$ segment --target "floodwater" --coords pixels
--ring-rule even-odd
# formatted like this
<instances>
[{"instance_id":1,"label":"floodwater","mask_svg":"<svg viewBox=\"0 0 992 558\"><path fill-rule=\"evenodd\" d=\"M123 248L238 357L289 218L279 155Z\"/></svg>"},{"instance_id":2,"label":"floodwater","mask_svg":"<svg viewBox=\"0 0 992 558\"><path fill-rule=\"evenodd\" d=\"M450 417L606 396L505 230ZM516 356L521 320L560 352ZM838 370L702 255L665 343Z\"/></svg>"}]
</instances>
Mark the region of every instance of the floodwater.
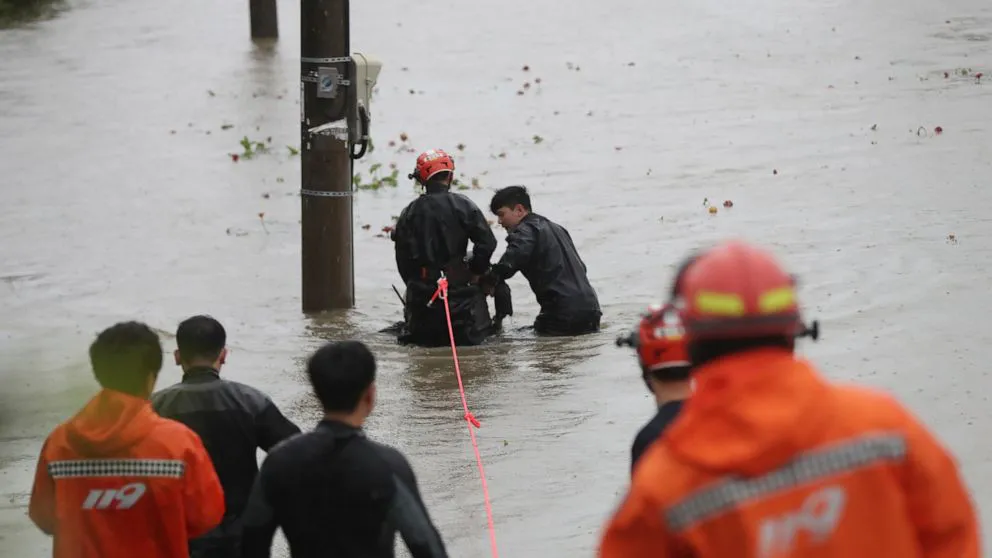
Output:
<instances>
[{"instance_id":1,"label":"floodwater","mask_svg":"<svg viewBox=\"0 0 992 558\"><path fill-rule=\"evenodd\" d=\"M605 311L603 333L577 339L539 340L521 332L461 353L469 406L484 425L478 434L489 481L500 551L503 556L590 556L603 522L626 488L631 437L653 411L630 352L613 347L613 340L665 286L678 259L697 246L737 234L769 245L800 275L807 314L822 320L822 341L802 347L829 376L889 389L917 411L955 452L987 525L992 517L992 448L982 434L990 421L987 314L992 294L989 86L973 74L989 70L992 5L981 0L808 0L561 2L522 0L484 2L372 0L352 3L353 48L385 61L373 107L375 152L356 167L367 177L370 163L397 164L404 177L417 154L388 146L404 132L413 150L441 147L454 151L465 182L478 177L480 188L466 191L484 208L494 187L521 182L532 189L535 209L569 228L585 260ZM50 544L24 517L35 459L44 436L95 392L85 352L96 332L116 321L138 317L159 329L170 352L175 325L188 314L209 312L227 324L232 354L224 375L262 387L305 428L319 418L301 370L304 356L324 340L357 337L372 345L380 360L380 405L368 428L371 435L401 448L414 464L423 494L453 556L487 555L486 512L448 350L403 349L376 331L399 318L391 243L376 234L415 195L411 184L358 193L355 200L356 310L316 320L300 313L299 162L285 146L298 145L298 5L280 2L282 40L268 48L251 44L245 2L82 0L56 19L0 35L0 556L49 556ZM517 327L531 323L537 307L522 277L513 279ZM271 152L232 163L244 137L271 144ZM178 381L180 372L169 365L158 385ZM719 206L715 217L702 206L705 198Z\"/></svg>"}]
</instances>

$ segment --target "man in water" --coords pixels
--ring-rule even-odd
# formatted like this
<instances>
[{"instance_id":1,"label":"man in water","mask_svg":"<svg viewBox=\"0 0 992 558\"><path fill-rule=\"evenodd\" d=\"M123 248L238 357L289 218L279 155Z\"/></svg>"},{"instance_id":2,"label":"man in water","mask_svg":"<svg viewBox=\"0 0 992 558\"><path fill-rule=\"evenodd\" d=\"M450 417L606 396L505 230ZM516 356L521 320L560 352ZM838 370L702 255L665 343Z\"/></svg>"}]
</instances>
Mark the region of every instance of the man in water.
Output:
<instances>
[{"instance_id":1,"label":"man in water","mask_svg":"<svg viewBox=\"0 0 992 558\"><path fill-rule=\"evenodd\" d=\"M632 473L638 461L648 447L660 437L681 411L684 402L691 395L690 364L680 321L675 308L667 306L661 308L653 307L644 315L637 331L616 340L618 345L630 345L636 349L644 383L653 395L657 405L657 414L637 433L631 449L631 469Z\"/></svg>"},{"instance_id":2,"label":"man in water","mask_svg":"<svg viewBox=\"0 0 992 558\"><path fill-rule=\"evenodd\" d=\"M307 372L315 394L324 411L324 418L313 431L286 440L270 452L261 469L244 516L243 558L269 558L275 530L281 526L293 557L335 557L390 558L394 557L395 533L400 533L413 558L447 558L444 545L422 501L414 473L405 457L397 450L367 439L362 429L376 402L376 359L365 345L355 340L328 344L317 350L307 361Z\"/></svg>"},{"instance_id":3,"label":"man in water","mask_svg":"<svg viewBox=\"0 0 992 558\"><path fill-rule=\"evenodd\" d=\"M454 159L442 150L428 150L418 157L414 171L410 176L426 190L401 212L391 236L395 244L396 265L406 287L403 331L399 337L400 342L428 346L444 346L450 343L443 300L430 301L438 286L437 282L443 272L448 281L450 311L455 339L457 345L477 345L495 331L485 295L477 284L479 276L488 270L491 256L496 247L496 240L482 212L474 202L464 195L450 191L454 175ZM472 256L465 261L469 239L473 243Z\"/></svg>"},{"instance_id":4,"label":"man in water","mask_svg":"<svg viewBox=\"0 0 992 558\"><path fill-rule=\"evenodd\" d=\"M532 212L530 196L524 186L509 186L496 192L491 201L490 210L498 217L500 225L508 231L506 250L497 264L493 265L483 282L488 290L520 271L527 279L541 308L533 327L541 335L570 336L598 332L600 325L601 312L596 292L588 281L586 267L579 255L567 230L543 216Z\"/></svg>"}]
</instances>

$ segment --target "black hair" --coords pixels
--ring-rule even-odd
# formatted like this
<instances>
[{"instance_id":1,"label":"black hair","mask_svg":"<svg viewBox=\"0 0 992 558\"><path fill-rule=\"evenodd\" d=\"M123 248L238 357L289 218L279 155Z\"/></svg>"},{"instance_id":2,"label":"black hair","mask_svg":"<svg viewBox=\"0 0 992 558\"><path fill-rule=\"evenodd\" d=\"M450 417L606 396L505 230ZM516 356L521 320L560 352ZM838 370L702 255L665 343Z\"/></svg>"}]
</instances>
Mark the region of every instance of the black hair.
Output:
<instances>
[{"instance_id":1,"label":"black hair","mask_svg":"<svg viewBox=\"0 0 992 558\"><path fill-rule=\"evenodd\" d=\"M144 323L129 321L115 324L99 333L89 349L89 355L95 377L103 388L122 392L141 397L147 395L148 375L157 378L163 362L163 352L159 337L155 332Z\"/></svg>"},{"instance_id":2,"label":"black hair","mask_svg":"<svg viewBox=\"0 0 992 558\"><path fill-rule=\"evenodd\" d=\"M212 362L216 360L226 345L226 331L220 322L208 315L196 315L181 322L177 328L176 340L181 360L186 363L201 360Z\"/></svg>"},{"instance_id":3,"label":"black hair","mask_svg":"<svg viewBox=\"0 0 992 558\"><path fill-rule=\"evenodd\" d=\"M652 371L642 367L642 378L650 392L651 386L649 382L650 377L661 383L672 383L689 380L691 376L692 366L677 366L673 367L669 367Z\"/></svg>"},{"instance_id":4,"label":"black hair","mask_svg":"<svg viewBox=\"0 0 992 558\"><path fill-rule=\"evenodd\" d=\"M780 348L793 353L795 346L795 339L785 336L767 336L761 337L735 339L701 340L689 343L687 348L693 367L698 366L727 355L763 348Z\"/></svg>"},{"instance_id":5,"label":"black hair","mask_svg":"<svg viewBox=\"0 0 992 558\"><path fill-rule=\"evenodd\" d=\"M454 171L444 170L436 173L423 185L426 191L431 192L435 192L443 190L448 190L451 188L454 178ZM449 183L449 176L451 181Z\"/></svg>"},{"instance_id":6,"label":"black hair","mask_svg":"<svg viewBox=\"0 0 992 558\"><path fill-rule=\"evenodd\" d=\"M503 207L512 208L518 204L522 205L529 213L531 210L531 200L526 188L523 186L515 185L502 188L495 193L491 200L490 207L492 213L497 214L499 209Z\"/></svg>"},{"instance_id":7,"label":"black hair","mask_svg":"<svg viewBox=\"0 0 992 558\"><path fill-rule=\"evenodd\" d=\"M362 396L370 385L375 381L376 363L374 356L366 345L358 341L341 341L324 345L311 356L307 363L307 372L315 394L325 411L350 412L355 410Z\"/></svg>"}]
</instances>

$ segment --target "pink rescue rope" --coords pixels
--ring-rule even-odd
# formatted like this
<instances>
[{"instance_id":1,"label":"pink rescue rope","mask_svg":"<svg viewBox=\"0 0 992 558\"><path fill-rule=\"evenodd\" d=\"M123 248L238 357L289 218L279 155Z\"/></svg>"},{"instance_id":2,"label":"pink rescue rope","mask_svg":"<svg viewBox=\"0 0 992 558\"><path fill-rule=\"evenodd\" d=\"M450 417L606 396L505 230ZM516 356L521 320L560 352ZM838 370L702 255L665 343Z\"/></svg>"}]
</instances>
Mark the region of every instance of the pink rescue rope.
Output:
<instances>
[{"instance_id":1,"label":"pink rescue rope","mask_svg":"<svg viewBox=\"0 0 992 558\"><path fill-rule=\"evenodd\" d=\"M447 324L456 374L463 406L465 412L464 417L468 423L468 427L481 479L487 516L493 558L498 558L497 544L491 506L484 469L474 430L481 427L480 423L469 410L464 389L461 375L448 299L448 282L443 273L438 281L438 288L430 300L429 306L439 297L443 300L446 314Z\"/></svg>"}]
</instances>

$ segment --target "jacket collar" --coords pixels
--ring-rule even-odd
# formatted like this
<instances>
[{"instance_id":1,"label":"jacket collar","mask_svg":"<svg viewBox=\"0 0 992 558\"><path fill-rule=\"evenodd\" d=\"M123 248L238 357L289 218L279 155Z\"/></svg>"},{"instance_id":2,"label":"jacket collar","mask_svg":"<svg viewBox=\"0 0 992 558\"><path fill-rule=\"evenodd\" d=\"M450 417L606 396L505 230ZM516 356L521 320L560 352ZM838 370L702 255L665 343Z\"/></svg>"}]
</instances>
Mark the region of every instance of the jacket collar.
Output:
<instances>
[{"instance_id":1,"label":"jacket collar","mask_svg":"<svg viewBox=\"0 0 992 558\"><path fill-rule=\"evenodd\" d=\"M188 384L205 383L220 380L220 376L219 371L211 367L203 366L196 366L198 367L193 367L184 372L182 382Z\"/></svg>"}]
</instances>

